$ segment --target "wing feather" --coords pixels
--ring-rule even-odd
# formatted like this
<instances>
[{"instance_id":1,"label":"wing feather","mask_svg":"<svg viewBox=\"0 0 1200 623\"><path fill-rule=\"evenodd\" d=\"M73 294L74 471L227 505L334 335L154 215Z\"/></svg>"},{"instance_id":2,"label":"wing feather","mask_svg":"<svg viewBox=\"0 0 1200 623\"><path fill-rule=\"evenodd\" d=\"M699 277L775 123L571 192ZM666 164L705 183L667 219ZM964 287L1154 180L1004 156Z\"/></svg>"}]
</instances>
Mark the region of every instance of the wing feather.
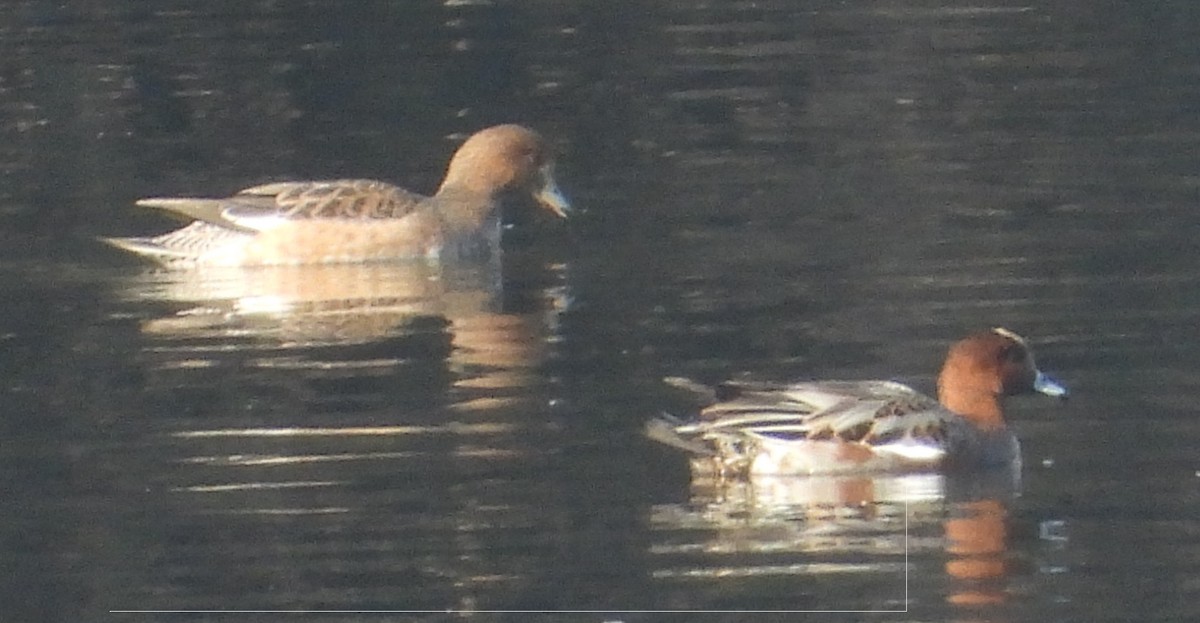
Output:
<instances>
[{"instance_id":1,"label":"wing feather","mask_svg":"<svg viewBox=\"0 0 1200 623\"><path fill-rule=\"evenodd\" d=\"M889 381L827 381L823 382L783 384L755 383L727 383L715 388L712 393L718 401L702 409L697 421L680 425L677 430L682 435L696 435L702 437L742 436L802 439L836 439L873 445L892 443L902 438L914 441L930 441L947 434L945 429L953 424L954 416L946 411L934 400L902 384Z\"/></svg>"},{"instance_id":2,"label":"wing feather","mask_svg":"<svg viewBox=\"0 0 1200 623\"><path fill-rule=\"evenodd\" d=\"M384 182L361 179L345 179L325 181L288 182L266 184L245 189L227 200L231 205L227 211L238 214L263 209L260 197L272 198L270 208L288 219L307 218L346 218L353 219L398 218L411 213L428 198Z\"/></svg>"},{"instance_id":3,"label":"wing feather","mask_svg":"<svg viewBox=\"0 0 1200 623\"><path fill-rule=\"evenodd\" d=\"M347 179L329 181L272 183L244 189L231 197L220 199L188 198L151 198L139 200L137 205L160 209L186 218L246 233L265 231L291 220L331 218L346 219L391 219L403 217L417 210L428 198L380 181Z\"/></svg>"}]
</instances>

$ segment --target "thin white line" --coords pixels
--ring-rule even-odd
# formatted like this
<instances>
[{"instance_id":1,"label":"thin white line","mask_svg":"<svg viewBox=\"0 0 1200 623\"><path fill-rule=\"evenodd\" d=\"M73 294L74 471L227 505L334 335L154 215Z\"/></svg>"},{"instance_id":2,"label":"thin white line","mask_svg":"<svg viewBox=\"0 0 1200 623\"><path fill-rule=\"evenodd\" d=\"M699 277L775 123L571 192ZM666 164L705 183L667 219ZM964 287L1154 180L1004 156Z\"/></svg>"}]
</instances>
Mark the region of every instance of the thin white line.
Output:
<instances>
[{"instance_id":1,"label":"thin white line","mask_svg":"<svg viewBox=\"0 0 1200 623\"><path fill-rule=\"evenodd\" d=\"M196 610L149 610L129 609L109 610L109 614L311 614L315 613L328 614L531 614L623 614L656 613L688 614L695 613L717 613L726 614L741 613L750 614L783 613L869 613L873 614L890 613L908 613L910 600L909 571L909 501L904 501L904 609L840 610L835 609L823 610L610 610L457 610L453 609L431 610L229 610L200 609Z\"/></svg>"},{"instance_id":2,"label":"thin white line","mask_svg":"<svg viewBox=\"0 0 1200 623\"><path fill-rule=\"evenodd\" d=\"M904 516L905 566L905 577L904 608L903 612L908 613L910 601L909 594L909 587L910 589L909 578L910 569L909 560L909 503L906 499L904 506Z\"/></svg>"}]
</instances>

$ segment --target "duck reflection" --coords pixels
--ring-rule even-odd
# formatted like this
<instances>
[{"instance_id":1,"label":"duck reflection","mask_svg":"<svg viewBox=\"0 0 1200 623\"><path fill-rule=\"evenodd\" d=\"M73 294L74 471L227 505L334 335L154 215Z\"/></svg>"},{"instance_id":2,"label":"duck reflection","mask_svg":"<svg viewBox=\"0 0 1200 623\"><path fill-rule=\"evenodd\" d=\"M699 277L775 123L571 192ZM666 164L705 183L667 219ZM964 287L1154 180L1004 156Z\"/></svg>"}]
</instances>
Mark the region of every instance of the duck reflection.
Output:
<instances>
[{"instance_id":1,"label":"duck reflection","mask_svg":"<svg viewBox=\"0 0 1200 623\"><path fill-rule=\"evenodd\" d=\"M768 476L745 478L693 478L689 502L681 504L662 504L653 508L649 522L660 536L650 550L656 560L654 577L674 592L673 603L681 609L713 609L725 602L746 603L749 594L755 603L762 603L761 594L779 594L779 583L794 575L809 578L763 609L815 611L906 611L909 584L947 581L947 602L964 608L1004 602L1009 567L1007 538L1008 506L1019 490L1019 469L971 474L926 473L825 476ZM741 597L730 596L731 590L743 593Z\"/></svg>"},{"instance_id":2,"label":"duck reflection","mask_svg":"<svg viewBox=\"0 0 1200 623\"><path fill-rule=\"evenodd\" d=\"M162 554L147 577L168 577L169 607L284 604L288 607L327 607L330 594L311 590L322 582L294 580L300 576L358 587L363 576L390 578L354 591L364 602L416 609L466 608L475 599L491 599L534 574L540 563L534 556L525 565L492 554L482 544L532 525L546 512L539 501L518 495L545 460L550 400L540 367L555 342L557 314L566 306L563 267L509 254L502 276L486 267L431 266L423 263L253 268L131 276L121 288L141 322L144 338L137 351L144 368L141 423L148 492L162 492L153 526L163 534Z\"/></svg>"},{"instance_id":3,"label":"duck reflection","mask_svg":"<svg viewBox=\"0 0 1200 623\"><path fill-rule=\"evenodd\" d=\"M368 342L386 338L404 329L404 324L413 317L437 314L440 308L448 305L444 295L448 289L435 267L415 262L400 264L263 267L256 269L233 269L184 274L182 278L176 273L148 273L130 285L132 290L141 289L144 297L179 304L183 308L145 322L142 328L149 334L170 338L227 337L253 337L276 340L295 347ZM477 288L467 288L467 307L480 308L488 293Z\"/></svg>"},{"instance_id":4,"label":"duck reflection","mask_svg":"<svg viewBox=\"0 0 1200 623\"><path fill-rule=\"evenodd\" d=\"M1000 604L1006 601L1006 581L1010 562L1007 554L1008 520L1007 506L998 499L982 499L960 503L951 509L952 517L945 521L946 552L950 555L945 567L947 575L954 580L953 589L948 596L948 602L959 605L970 606Z\"/></svg>"},{"instance_id":5,"label":"duck reflection","mask_svg":"<svg viewBox=\"0 0 1200 623\"><path fill-rule=\"evenodd\" d=\"M502 388L520 382L542 359L557 314L567 306L563 288L554 284L535 293L541 299L517 312L505 311L501 288L502 278L496 266L446 266L417 261L393 263L264 267L209 270L204 273L150 272L133 277L124 284L124 294L130 299L168 304L170 311L143 321L143 333L162 340L153 350L189 357L174 364L202 368L205 358L233 350L273 348L297 354L323 347L362 345L408 339L410 352L394 353L403 357L444 356L451 372L462 376L461 386ZM553 283L560 266L532 266L526 261L520 268L542 272L533 282ZM412 343L411 337L441 334L449 338L448 349L437 348L436 341L422 345ZM420 352L421 346L434 352Z\"/></svg>"}]
</instances>

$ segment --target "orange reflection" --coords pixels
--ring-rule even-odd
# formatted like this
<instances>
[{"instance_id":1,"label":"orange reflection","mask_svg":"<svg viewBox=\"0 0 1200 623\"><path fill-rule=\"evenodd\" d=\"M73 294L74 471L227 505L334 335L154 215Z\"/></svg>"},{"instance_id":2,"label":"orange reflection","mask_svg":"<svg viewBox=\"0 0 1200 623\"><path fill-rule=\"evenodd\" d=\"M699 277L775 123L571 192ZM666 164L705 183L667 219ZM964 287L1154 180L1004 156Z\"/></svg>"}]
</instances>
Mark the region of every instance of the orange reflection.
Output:
<instances>
[{"instance_id":1,"label":"orange reflection","mask_svg":"<svg viewBox=\"0 0 1200 623\"><path fill-rule=\"evenodd\" d=\"M999 604L1006 600L1005 581L1009 570L1007 560L1007 509L998 499L984 499L960 504L955 510L964 516L949 519L944 523L947 542L946 552L953 556L945 565L946 573L956 580L955 589L947 598L950 603L961 605Z\"/></svg>"},{"instance_id":2,"label":"orange reflection","mask_svg":"<svg viewBox=\"0 0 1200 623\"><path fill-rule=\"evenodd\" d=\"M848 587L846 595L832 595L824 607L867 611L904 611L905 574L928 573L929 567L915 560L946 557L943 570L951 582L947 603L966 607L1000 603L1006 599L1008 503L1019 487L1016 471L978 476L927 474L786 477L705 478L706 470L693 474L691 499L685 505L661 505L653 509L650 523L669 537L650 549L662 563L654 577L676 583L680 578L761 577L788 575L837 577L836 585ZM875 594L863 597L853 588L860 581ZM725 584L718 589L721 593L738 590ZM752 599L755 591L747 580L747 590Z\"/></svg>"}]
</instances>

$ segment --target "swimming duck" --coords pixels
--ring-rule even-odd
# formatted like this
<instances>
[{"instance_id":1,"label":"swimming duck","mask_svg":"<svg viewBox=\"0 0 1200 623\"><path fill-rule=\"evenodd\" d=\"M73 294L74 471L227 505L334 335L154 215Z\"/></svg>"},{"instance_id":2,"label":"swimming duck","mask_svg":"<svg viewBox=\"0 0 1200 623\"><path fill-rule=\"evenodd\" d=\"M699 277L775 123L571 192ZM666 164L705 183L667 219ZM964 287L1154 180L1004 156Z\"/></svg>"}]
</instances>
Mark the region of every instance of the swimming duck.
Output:
<instances>
[{"instance_id":1,"label":"swimming duck","mask_svg":"<svg viewBox=\"0 0 1200 623\"><path fill-rule=\"evenodd\" d=\"M502 196L510 192L529 192L545 209L564 218L570 206L556 185L549 146L539 134L525 127L509 124L487 128L469 137L452 157L444 180L436 194L429 198L381 181L361 179L283 182L250 187L224 199L182 198L152 198L139 200L136 205L161 209L194 221L182 228L156 237L109 238L104 241L169 267L283 265L380 261L415 257L440 258L492 253L498 248L500 228L497 207Z\"/></svg>"},{"instance_id":2,"label":"swimming duck","mask_svg":"<svg viewBox=\"0 0 1200 623\"><path fill-rule=\"evenodd\" d=\"M1002 402L1005 396L1035 392L1066 399L1067 389L1038 370L1031 351L1024 338L1004 328L973 333L951 346L937 382L938 401L893 381L824 381L778 384L733 382L709 389L684 379L667 379L671 384L683 387L703 397L706 405L692 422L664 415L646 425L649 437L690 452L694 471L718 477L760 475L822 474L963 469L1020 465L1019 442L1004 420Z\"/></svg>"}]
</instances>

